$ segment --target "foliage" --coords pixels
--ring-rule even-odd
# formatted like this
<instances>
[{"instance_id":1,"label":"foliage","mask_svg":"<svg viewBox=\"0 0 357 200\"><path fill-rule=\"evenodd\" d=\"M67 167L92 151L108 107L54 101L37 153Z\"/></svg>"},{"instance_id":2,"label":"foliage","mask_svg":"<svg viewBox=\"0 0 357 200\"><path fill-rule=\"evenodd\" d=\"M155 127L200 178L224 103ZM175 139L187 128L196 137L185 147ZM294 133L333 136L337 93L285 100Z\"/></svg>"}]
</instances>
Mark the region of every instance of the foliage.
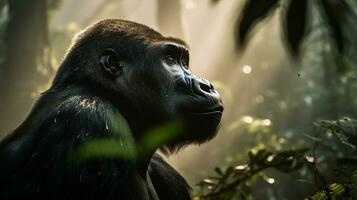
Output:
<instances>
[{"instance_id":1,"label":"foliage","mask_svg":"<svg viewBox=\"0 0 357 200\"><path fill-rule=\"evenodd\" d=\"M113 136L113 138L105 139L100 138L88 140L78 148L70 159L71 162L87 162L85 161L101 158L127 159L131 160L141 156L145 156L145 154L150 153L156 150L156 147L167 143L176 138L177 135L182 131L182 127L176 123L167 123L155 128L151 129L145 133L143 139L139 143L135 145L131 137L131 132L125 120L121 118L120 123L114 121L110 123L108 128L112 129L116 136Z\"/></svg>"},{"instance_id":2,"label":"foliage","mask_svg":"<svg viewBox=\"0 0 357 200\"><path fill-rule=\"evenodd\" d=\"M311 197L306 198L305 200L326 200L333 199L333 200L342 198L344 197L348 199L353 199L357 198L357 193L354 191L351 195L350 192L351 190L356 190L357 189L357 185L353 183L351 184L346 184L332 183L334 184L330 184L325 188L326 189L315 194Z\"/></svg>"},{"instance_id":3,"label":"foliage","mask_svg":"<svg viewBox=\"0 0 357 200\"><path fill-rule=\"evenodd\" d=\"M349 147L354 151L356 151L357 143L357 132L356 134L357 128L357 120L346 117L344 119L337 121L330 121L326 120L315 122L314 126L320 129L328 134L331 134L336 137L337 140Z\"/></svg>"},{"instance_id":4,"label":"foliage","mask_svg":"<svg viewBox=\"0 0 357 200\"><path fill-rule=\"evenodd\" d=\"M339 199L343 198L350 199L357 197L357 161L355 155L357 142L356 135L357 120L349 118L343 118L342 120L334 121L321 120L314 123L314 127L313 135L305 134L306 138L313 141L309 149L271 151L266 148L257 149L253 148L248 154L248 160L247 164L231 165L225 168L219 167L215 167L215 175L205 179L198 183L197 196L193 199L220 199L224 200L247 199L254 199L254 185L259 176L272 185L275 181L275 177L268 178L263 172L270 169L288 173L291 177L296 171L300 171L300 180L306 182L314 183L315 187L319 191L305 199L310 200ZM331 154L327 154L325 148L332 148ZM330 173L331 169L336 173L333 178Z\"/></svg>"},{"instance_id":5,"label":"foliage","mask_svg":"<svg viewBox=\"0 0 357 200\"><path fill-rule=\"evenodd\" d=\"M307 20L313 10L316 6L320 11L324 24L330 32L331 37L340 53L344 53L346 49L346 45L350 42L347 36L348 26L344 25L348 22L351 26L356 25L357 20L357 16L351 7L348 1L344 0L317 0L313 1L303 0L248 0L243 9L242 14L237 21L236 26L236 31L235 35L237 47L244 47L248 38L249 34L256 24L270 16L282 5L283 9L282 21L282 25L285 38L290 51L293 56L298 56L300 47L303 41L305 36L311 25L308 22L312 20Z\"/></svg>"},{"instance_id":6,"label":"foliage","mask_svg":"<svg viewBox=\"0 0 357 200\"><path fill-rule=\"evenodd\" d=\"M215 168L216 176L205 179L198 184L202 194L199 198L202 199L219 199L226 200L238 198L246 199L252 198L252 192L249 181L259 174L262 171L269 168L273 168L286 173L294 171L302 167L305 162L304 154L307 149L294 150L275 152L271 152L265 149L262 149L256 152L252 151L249 152L249 163L245 165L240 165L229 167L225 170L219 168ZM267 178L266 181L271 184L275 183L273 178Z\"/></svg>"}]
</instances>

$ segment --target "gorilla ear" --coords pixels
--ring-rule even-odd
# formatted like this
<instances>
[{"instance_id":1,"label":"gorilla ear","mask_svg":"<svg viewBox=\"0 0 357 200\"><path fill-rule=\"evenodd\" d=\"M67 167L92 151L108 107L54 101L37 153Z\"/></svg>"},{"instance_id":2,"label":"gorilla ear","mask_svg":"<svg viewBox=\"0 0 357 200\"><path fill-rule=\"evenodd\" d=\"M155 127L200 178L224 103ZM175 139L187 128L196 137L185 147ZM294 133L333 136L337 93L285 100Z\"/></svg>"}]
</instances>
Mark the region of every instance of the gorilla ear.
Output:
<instances>
[{"instance_id":1,"label":"gorilla ear","mask_svg":"<svg viewBox=\"0 0 357 200\"><path fill-rule=\"evenodd\" d=\"M106 71L111 75L117 77L115 76L119 76L122 70L122 66L120 60L120 58L118 54L114 49L108 48L107 47L104 52L100 59L100 62L105 71Z\"/></svg>"}]
</instances>

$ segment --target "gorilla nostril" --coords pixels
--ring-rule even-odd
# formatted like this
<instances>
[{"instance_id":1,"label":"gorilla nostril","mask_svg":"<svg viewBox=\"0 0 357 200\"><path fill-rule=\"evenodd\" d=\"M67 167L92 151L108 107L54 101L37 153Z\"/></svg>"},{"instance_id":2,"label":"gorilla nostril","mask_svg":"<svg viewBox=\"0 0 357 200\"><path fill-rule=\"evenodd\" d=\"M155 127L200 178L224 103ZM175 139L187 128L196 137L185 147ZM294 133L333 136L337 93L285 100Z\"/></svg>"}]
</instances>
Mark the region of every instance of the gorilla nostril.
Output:
<instances>
[{"instance_id":1,"label":"gorilla nostril","mask_svg":"<svg viewBox=\"0 0 357 200\"><path fill-rule=\"evenodd\" d=\"M211 84L207 84L203 82L200 82L200 86L201 90L202 90L209 93L212 88L211 86L213 86Z\"/></svg>"}]
</instances>

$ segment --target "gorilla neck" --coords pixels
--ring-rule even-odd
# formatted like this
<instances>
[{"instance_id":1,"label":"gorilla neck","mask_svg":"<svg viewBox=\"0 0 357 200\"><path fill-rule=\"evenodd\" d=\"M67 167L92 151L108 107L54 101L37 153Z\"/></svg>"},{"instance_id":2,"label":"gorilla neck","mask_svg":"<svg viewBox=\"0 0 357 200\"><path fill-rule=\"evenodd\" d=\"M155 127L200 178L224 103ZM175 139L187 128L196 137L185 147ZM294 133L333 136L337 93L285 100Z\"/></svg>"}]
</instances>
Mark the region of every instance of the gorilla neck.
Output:
<instances>
[{"instance_id":1,"label":"gorilla neck","mask_svg":"<svg viewBox=\"0 0 357 200\"><path fill-rule=\"evenodd\" d=\"M148 136L153 129L161 126L165 121L160 116L155 116L156 112L149 110L138 110L130 106L131 102L122 97L107 95L111 93L104 89L96 86L90 86L89 88L87 83L86 86L76 85L72 85L69 87L58 87L53 86L47 93L51 96L51 93L67 98L70 96L79 96L90 99L95 98L100 99L102 104L106 107L110 107L112 109L116 109L120 113L127 123L130 129L130 131L134 140L135 146L138 152L136 159L136 167L139 174L144 178L145 178L147 174L147 170L150 163L152 157L161 144L148 144L148 141L143 141L146 139L150 139L150 136ZM65 88L70 88L68 90ZM95 110L100 110L99 108Z\"/></svg>"}]
</instances>

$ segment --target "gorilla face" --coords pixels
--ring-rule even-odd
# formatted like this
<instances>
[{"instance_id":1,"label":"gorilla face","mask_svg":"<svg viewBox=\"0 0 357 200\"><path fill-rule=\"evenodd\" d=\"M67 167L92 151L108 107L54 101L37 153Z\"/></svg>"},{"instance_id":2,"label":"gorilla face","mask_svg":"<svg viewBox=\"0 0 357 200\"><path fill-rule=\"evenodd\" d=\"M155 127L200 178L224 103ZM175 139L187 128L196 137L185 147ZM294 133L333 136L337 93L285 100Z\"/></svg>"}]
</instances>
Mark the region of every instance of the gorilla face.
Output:
<instances>
[{"instance_id":1,"label":"gorilla face","mask_svg":"<svg viewBox=\"0 0 357 200\"><path fill-rule=\"evenodd\" d=\"M164 42L160 47L162 54L161 58L163 67L169 74L173 82L173 87L169 96L168 104L171 109L169 113L174 114L173 118L183 122L185 128L185 132L181 139L185 143L197 142L200 143L212 138L215 134L220 123L223 110L222 102L219 94L210 82L202 78L196 76L189 70L189 52L187 46L171 42Z\"/></svg>"},{"instance_id":2,"label":"gorilla face","mask_svg":"<svg viewBox=\"0 0 357 200\"><path fill-rule=\"evenodd\" d=\"M189 68L189 53L187 45L179 39L165 37L146 26L127 21L113 22L113 29L108 29L108 21L106 21L107 38L87 38L92 34L84 33L85 37L81 38L75 43L79 46L75 50L82 49L86 54L101 55L96 59L100 67L94 67L87 64L88 68L81 73L90 79L95 80L105 88L111 88L118 100L118 107L132 128L145 129L167 122L176 121L183 125L184 131L174 143L167 146L172 149L183 144L204 142L215 136L222 117L223 108L220 96L209 81L194 75ZM99 52L88 53L93 50L80 43L88 44L88 40L100 40L102 45ZM100 23L95 25L94 30L99 30ZM96 70L88 70L92 67ZM87 32L92 30L88 27Z\"/></svg>"}]
</instances>

